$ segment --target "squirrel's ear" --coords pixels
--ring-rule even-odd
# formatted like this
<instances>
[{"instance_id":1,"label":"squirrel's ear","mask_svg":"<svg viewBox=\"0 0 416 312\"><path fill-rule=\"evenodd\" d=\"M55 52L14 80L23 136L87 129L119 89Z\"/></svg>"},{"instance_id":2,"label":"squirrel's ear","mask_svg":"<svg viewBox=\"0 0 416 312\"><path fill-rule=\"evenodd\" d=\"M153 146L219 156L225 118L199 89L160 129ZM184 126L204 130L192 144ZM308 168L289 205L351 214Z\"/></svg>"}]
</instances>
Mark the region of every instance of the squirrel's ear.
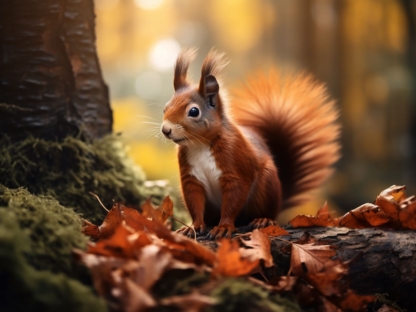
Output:
<instances>
[{"instance_id":1,"label":"squirrel's ear","mask_svg":"<svg viewBox=\"0 0 416 312\"><path fill-rule=\"evenodd\" d=\"M217 102L217 97L219 90L219 85L216 79L213 75L208 75L204 77L204 81L203 88L204 89L200 90L201 95L205 98L210 106L215 107Z\"/></svg>"}]
</instances>

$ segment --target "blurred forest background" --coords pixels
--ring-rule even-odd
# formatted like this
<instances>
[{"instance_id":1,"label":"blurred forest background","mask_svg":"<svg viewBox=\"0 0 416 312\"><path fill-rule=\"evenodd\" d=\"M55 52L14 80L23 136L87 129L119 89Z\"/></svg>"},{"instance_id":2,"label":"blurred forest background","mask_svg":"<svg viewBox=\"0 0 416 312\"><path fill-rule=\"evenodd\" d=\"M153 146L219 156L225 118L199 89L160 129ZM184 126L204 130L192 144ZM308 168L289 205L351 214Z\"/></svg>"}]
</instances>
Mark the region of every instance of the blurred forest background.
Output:
<instances>
[{"instance_id":1,"label":"blurred forest background","mask_svg":"<svg viewBox=\"0 0 416 312\"><path fill-rule=\"evenodd\" d=\"M335 173L322 192L317 195L315 201L293 212L313 213L328 198L332 207L347 210L373 200L380 191L393 184L406 184L409 195L416 194L415 163L416 145L415 83L416 65L416 1L383 0L195 0L95 0L97 19L97 40L98 52L105 80L109 86L114 118L114 132L121 132L130 149L129 153L144 169L149 179L168 179L177 190L179 178L174 144L165 142L158 132L159 127L152 122L161 123L163 106L173 94L173 64L181 48L191 46L199 48L198 58L191 66L190 72L194 79L199 79L199 69L204 56L214 46L225 52L230 62L224 73L224 80L229 88L238 86L251 72L277 66L285 70L308 71L327 84L330 94L336 99L341 111L343 157L337 164Z\"/></svg>"}]
</instances>

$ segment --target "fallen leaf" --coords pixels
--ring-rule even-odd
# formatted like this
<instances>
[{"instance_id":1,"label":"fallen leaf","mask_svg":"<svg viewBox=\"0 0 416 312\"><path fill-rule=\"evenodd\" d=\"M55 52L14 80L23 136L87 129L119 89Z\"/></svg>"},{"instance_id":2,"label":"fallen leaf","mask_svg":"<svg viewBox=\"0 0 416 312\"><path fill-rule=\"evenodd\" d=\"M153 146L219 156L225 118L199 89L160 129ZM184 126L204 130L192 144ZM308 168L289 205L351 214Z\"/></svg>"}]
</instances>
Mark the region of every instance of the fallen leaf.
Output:
<instances>
[{"instance_id":1,"label":"fallen leaf","mask_svg":"<svg viewBox=\"0 0 416 312\"><path fill-rule=\"evenodd\" d=\"M308 273L306 277L305 277L307 281L321 293L325 296L341 296L346 290L345 283L340 282L343 277L348 274L348 267L346 263L339 261L330 260L330 261L326 263L324 268L320 272Z\"/></svg>"},{"instance_id":2,"label":"fallen leaf","mask_svg":"<svg viewBox=\"0 0 416 312\"><path fill-rule=\"evenodd\" d=\"M113 289L113 295L119 300L121 305L119 310L123 311L130 312L144 311L157 305L155 300L150 293L140 286L133 281L128 278L124 278L120 280L119 285Z\"/></svg>"},{"instance_id":3,"label":"fallen leaf","mask_svg":"<svg viewBox=\"0 0 416 312\"><path fill-rule=\"evenodd\" d=\"M218 242L219 248L217 249L216 260L212 273L215 276L226 276L233 277L242 276L246 275L250 273L259 266L260 260L258 259L251 261L248 259L242 257L239 248L239 243L235 240L223 239Z\"/></svg>"},{"instance_id":4,"label":"fallen leaf","mask_svg":"<svg viewBox=\"0 0 416 312\"><path fill-rule=\"evenodd\" d=\"M140 214L140 212L135 209L125 206L119 203L114 204L112 208L108 213L100 226L95 225L86 220L83 220L83 227L82 232L95 240L108 238L112 235L117 227L124 221L129 226L135 230L144 230L145 226L150 232L158 232L159 235L169 236L170 231L163 224L169 216L171 216L173 212L173 203L169 196L166 196L159 209L155 209L151 203L149 198L142 206L145 215ZM147 217L150 213L154 223L148 222Z\"/></svg>"},{"instance_id":5,"label":"fallen leaf","mask_svg":"<svg viewBox=\"0 0 416 312\"><path fill-rule=\"evenodd\" d=\"M350 211L340 218L339 223L340 226L344 226L350 228L364 228L373 226L374 227L383 225L393 220L377 206L373 204L367 203Z\"/></svg>"},{"instance_id":6,"label":"fallen leaf","mask_svg":"<svg viewBox=\"0 0 416 312\"><path fill-rule=\"evenodd\" d=\"M169 196L166 196L163 201L160 207L157 207L152 204L151 199L152 198L148 198L141 206L142 213L143 217L158 221L159 222L164 223L173 213L173 203Z\"/></svg>"},{"instance_id":7,"label":"fallen leaf","mask_svg":"<svg viewBox=\"0 0 416 312\"><path fill-rule=\"evenodd\" d=\"M253 262L258 259L264 261L265 267L271 267L274 265L273 258L271 254L270 245L270 241L267 235L262 232L263 231L255 230L250 234L250 240L242 240L242 243L246 246L251 248L240 248L240 252L243 257L249 259Z\"/></svg>"},{"instance_id":8,"label":"fallen leaf","mask_svg":"<svg viewBox=\"0 0 416 312\"><path fill-rule=\"evenodd\" d=\"M99 226L93 224L87 220L83 219L82 220L82 233L90 237L94 240L98 240L100 237L100 231Z\"/></svg>"},{"instance_id":9,"label":"fallen leaf","mask_svg":"<svg viewBox=\"0 0 416 312\"><path fill-rule=\"evenodd\" d=\"M413 196L412 198L406 200L404 204L403 202L399 211L399 221L402 227L407 229L416 230L416 201Z\"/></svg>"},{"instance_id":10,"label":"fallen leaf","mask_svg":"<svg viewBox=\"0 0 416 312\"><path fill-rule=\"evenodd\" d=\"M306 274L318 273L324 269L327 262L332 261L331 259L336 253L330 245L317 245L314 243L302 244L292 243L291 254L291 266L290 271L294 273L297 276L303 276Z\"/></svg>"},{"instance_id":11,"label":"fallen leaf","mask_svg":"<svg viewBox=\"0 0 416 312\"><path fill-rule=\"evenodd\" d=\"M92 254L107 256L125 258L133 258L134 252L132 249L132 243L128 240L128 236L134 233L131 229L122 224L117 227L111 237L104 239L102 239L95 243L90 243L88 247L88 252Z\"/></svg>"},{"instance_id":12,"label":"fallen leaf","mask_svg":"<svg viewBox=\"0 0 416 312\"><path fill-rule=\"evenodd\" d=\"M335 226L336 224L335 220L330 215L327 203L327 201L318 211L316 216L306 215L299 215L290 221L288 222L295 228L301 227L324 226Z\"/></svg>"},{"instance_id":13,"label":"fallen leaf","mask_svg":"<svg viewBox=\"0 0 416 312\"><path fill-rule=\"evenodd\" d=\"M97 293L103 297L108 298L112 296L112 289L115 282L113 278L112 273L115 269L120 267L124 265L128 260L120 258L117 258L92 254L90 254L80 250L74 250L74 254L79 262L84 264L88 268L91 275L95 290L97 291Z\"/></svg>"},{"instance_id":14,"label":"fallen leaf","mask_svg":"<svg viewBox=\"0 0 416 312\"><path fill-rule=\"evenodd\" d=\"M282 292L288 291L292 291L292 290L296 283L298 279L298 277L294 276L279 276L278 278L273 280L268 283L273 286L273 289Z\"/></svg>"},{"instance_id":15,"label":"fallen leaf","mask_svg":"<svg viewBox=\"0 0 416 312\"><path fill-rule=\"evenodd\" d=\"M392 197L396 202L400 203L405 197L405 191L406 187L404 186L399 186L393 185L383 191L378 195L387 198Z\"/></svg>"},{"instance_id":16,"label":"fallen leaf","mask_svg":"<svg viewBox=\"0 0 416 312\"><path fill-rule=\"evenodd\" d=\"M384 304L375 312L399 312L399 310L393 307L386 304Z\"/></svg>"},{"instance_id":17,"label":"fallen leaf","mask_svg":"<svg viewBox=\"0 0 416 312\"><path fill-rule=\"evenodd\" d=\"M390 217L394 220L397 220L400 207L399 206L399 202L403 200L405 195L404 191L406 186L396 186L394 185L383 191L377 196L375 203L378 206Z\"/></svg>"},{"instance_id":18,"label":"fallen leaf","mask_svg":"<svg viewBox=\"0 0 416 312\"><path fill-rule=\"evenodd\" d=\"M374 296L365 296L359 295L353 292L352 290L348 289L347 292L342 295L343 296L336 300L331 301L333 302L343 311L366 311L366 306L367 308L368 303L372 302L376 299L375 298Z\"/></svg>"},{"instance_id":19,"label":"fallen leaf","mask_svg":"<svg viewBox=\"0 0 416 312\"><path fill-rule=\"evenodd\" d=\"M286 230L277 225L271 225L273 226L268 226L264 228L260 228L259 231L269 236L278 236L291 235Z\"/></svg>"},{"instance_id":20,"label":"fallen leaf","mask_svg":"<svg viewBox=\"0 0 416 312\"><path fill-rule=\"evenodd\" d=\"M167 251L156 245L147 245L141 249L139 258L135 261L126 262L123 266L119 268L118 273L120 279L128 277L136 284L146 290L150 290L156 281L158 281L169 266L172 260L171 254ZM116 272L112 274L116 277Z\"/></svg>"},{"instance_id":21,"label":"fallen leaf","mask_svg":"<svg viewBox=\"0 0 416 312\"><path fill-rule=\"evenodd\" d=\"M169 196L166 196L163 201L160 207L160 208L163 212L162 217L163 222L164 222L168 219L167 218L173 215L173 202L170 198Z\"/></svg>"}]
</instances>

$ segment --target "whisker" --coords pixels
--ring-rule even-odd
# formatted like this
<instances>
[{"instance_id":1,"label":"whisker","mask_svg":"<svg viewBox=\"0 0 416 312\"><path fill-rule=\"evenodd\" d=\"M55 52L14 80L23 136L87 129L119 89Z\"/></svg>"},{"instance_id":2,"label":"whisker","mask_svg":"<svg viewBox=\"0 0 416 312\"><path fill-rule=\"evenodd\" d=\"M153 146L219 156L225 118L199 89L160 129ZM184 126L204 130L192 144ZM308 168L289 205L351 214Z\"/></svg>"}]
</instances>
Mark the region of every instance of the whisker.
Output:
<instances>
[{"instance_id":1,"label":"whisker","mask_svg":"<svg viewBox=\"0 0 416 312\"><path fill-rule=\"evenodd\" d=\"M203 144L197 137L190 133L187 134L189 135L200 143ZM194 144L195 146L195 143Z\"/></svg>"},{"instance_id":2,"label":"whisker","mask_svg":"<svg viewBox=\"0 0 416 312\"><path fill-rule=\"evenodd\" d=\"M212 144L212 142L211 141L207 139L202 136L195 133L192 133L193 136L195 136L195 139L197 137L203 140L204 140L209 143Z\"/></svg>"},{"instance_id":3,"label":"whisker","mask_svg":"<svg viewBox=\"0 0 416 312\"><path fill-rule=\"evenodd\" d=\"M161 123L157 122L145 121L140 121L141 123L148 124L159 125L160 127Z\"/></svg>"}]
</instances>

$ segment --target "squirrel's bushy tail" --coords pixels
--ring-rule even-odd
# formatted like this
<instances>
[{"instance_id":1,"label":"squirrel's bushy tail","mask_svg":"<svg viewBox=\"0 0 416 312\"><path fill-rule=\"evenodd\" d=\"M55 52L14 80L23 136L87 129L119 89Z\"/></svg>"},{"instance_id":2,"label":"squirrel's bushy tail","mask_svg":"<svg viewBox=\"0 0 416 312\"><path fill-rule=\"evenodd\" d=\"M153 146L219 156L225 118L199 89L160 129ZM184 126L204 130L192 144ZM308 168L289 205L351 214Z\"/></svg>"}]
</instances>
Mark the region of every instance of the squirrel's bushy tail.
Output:
<instances>
[{"instance_id":1,"label":"squirrel's bushy tail","mask_svg":"<svg viewBox=\"0 0 416 312\"><path fill-rule=\"evenodd\" d=\"M267 75L255 75L248 82L246 87L234 92L230 108L234 119L239 125L252 128L266 140L278 169L283 191L283 209L299 204L308 198L308 192L319 187L328 177L332 172L331 166L338 160L340 147L337 141L340 131L340 126L336 123L338 112L333 101L329 98L324 85L316 82L314 78L305 74L284 76L274 71Z\"/></svg>"}]
</instances>

